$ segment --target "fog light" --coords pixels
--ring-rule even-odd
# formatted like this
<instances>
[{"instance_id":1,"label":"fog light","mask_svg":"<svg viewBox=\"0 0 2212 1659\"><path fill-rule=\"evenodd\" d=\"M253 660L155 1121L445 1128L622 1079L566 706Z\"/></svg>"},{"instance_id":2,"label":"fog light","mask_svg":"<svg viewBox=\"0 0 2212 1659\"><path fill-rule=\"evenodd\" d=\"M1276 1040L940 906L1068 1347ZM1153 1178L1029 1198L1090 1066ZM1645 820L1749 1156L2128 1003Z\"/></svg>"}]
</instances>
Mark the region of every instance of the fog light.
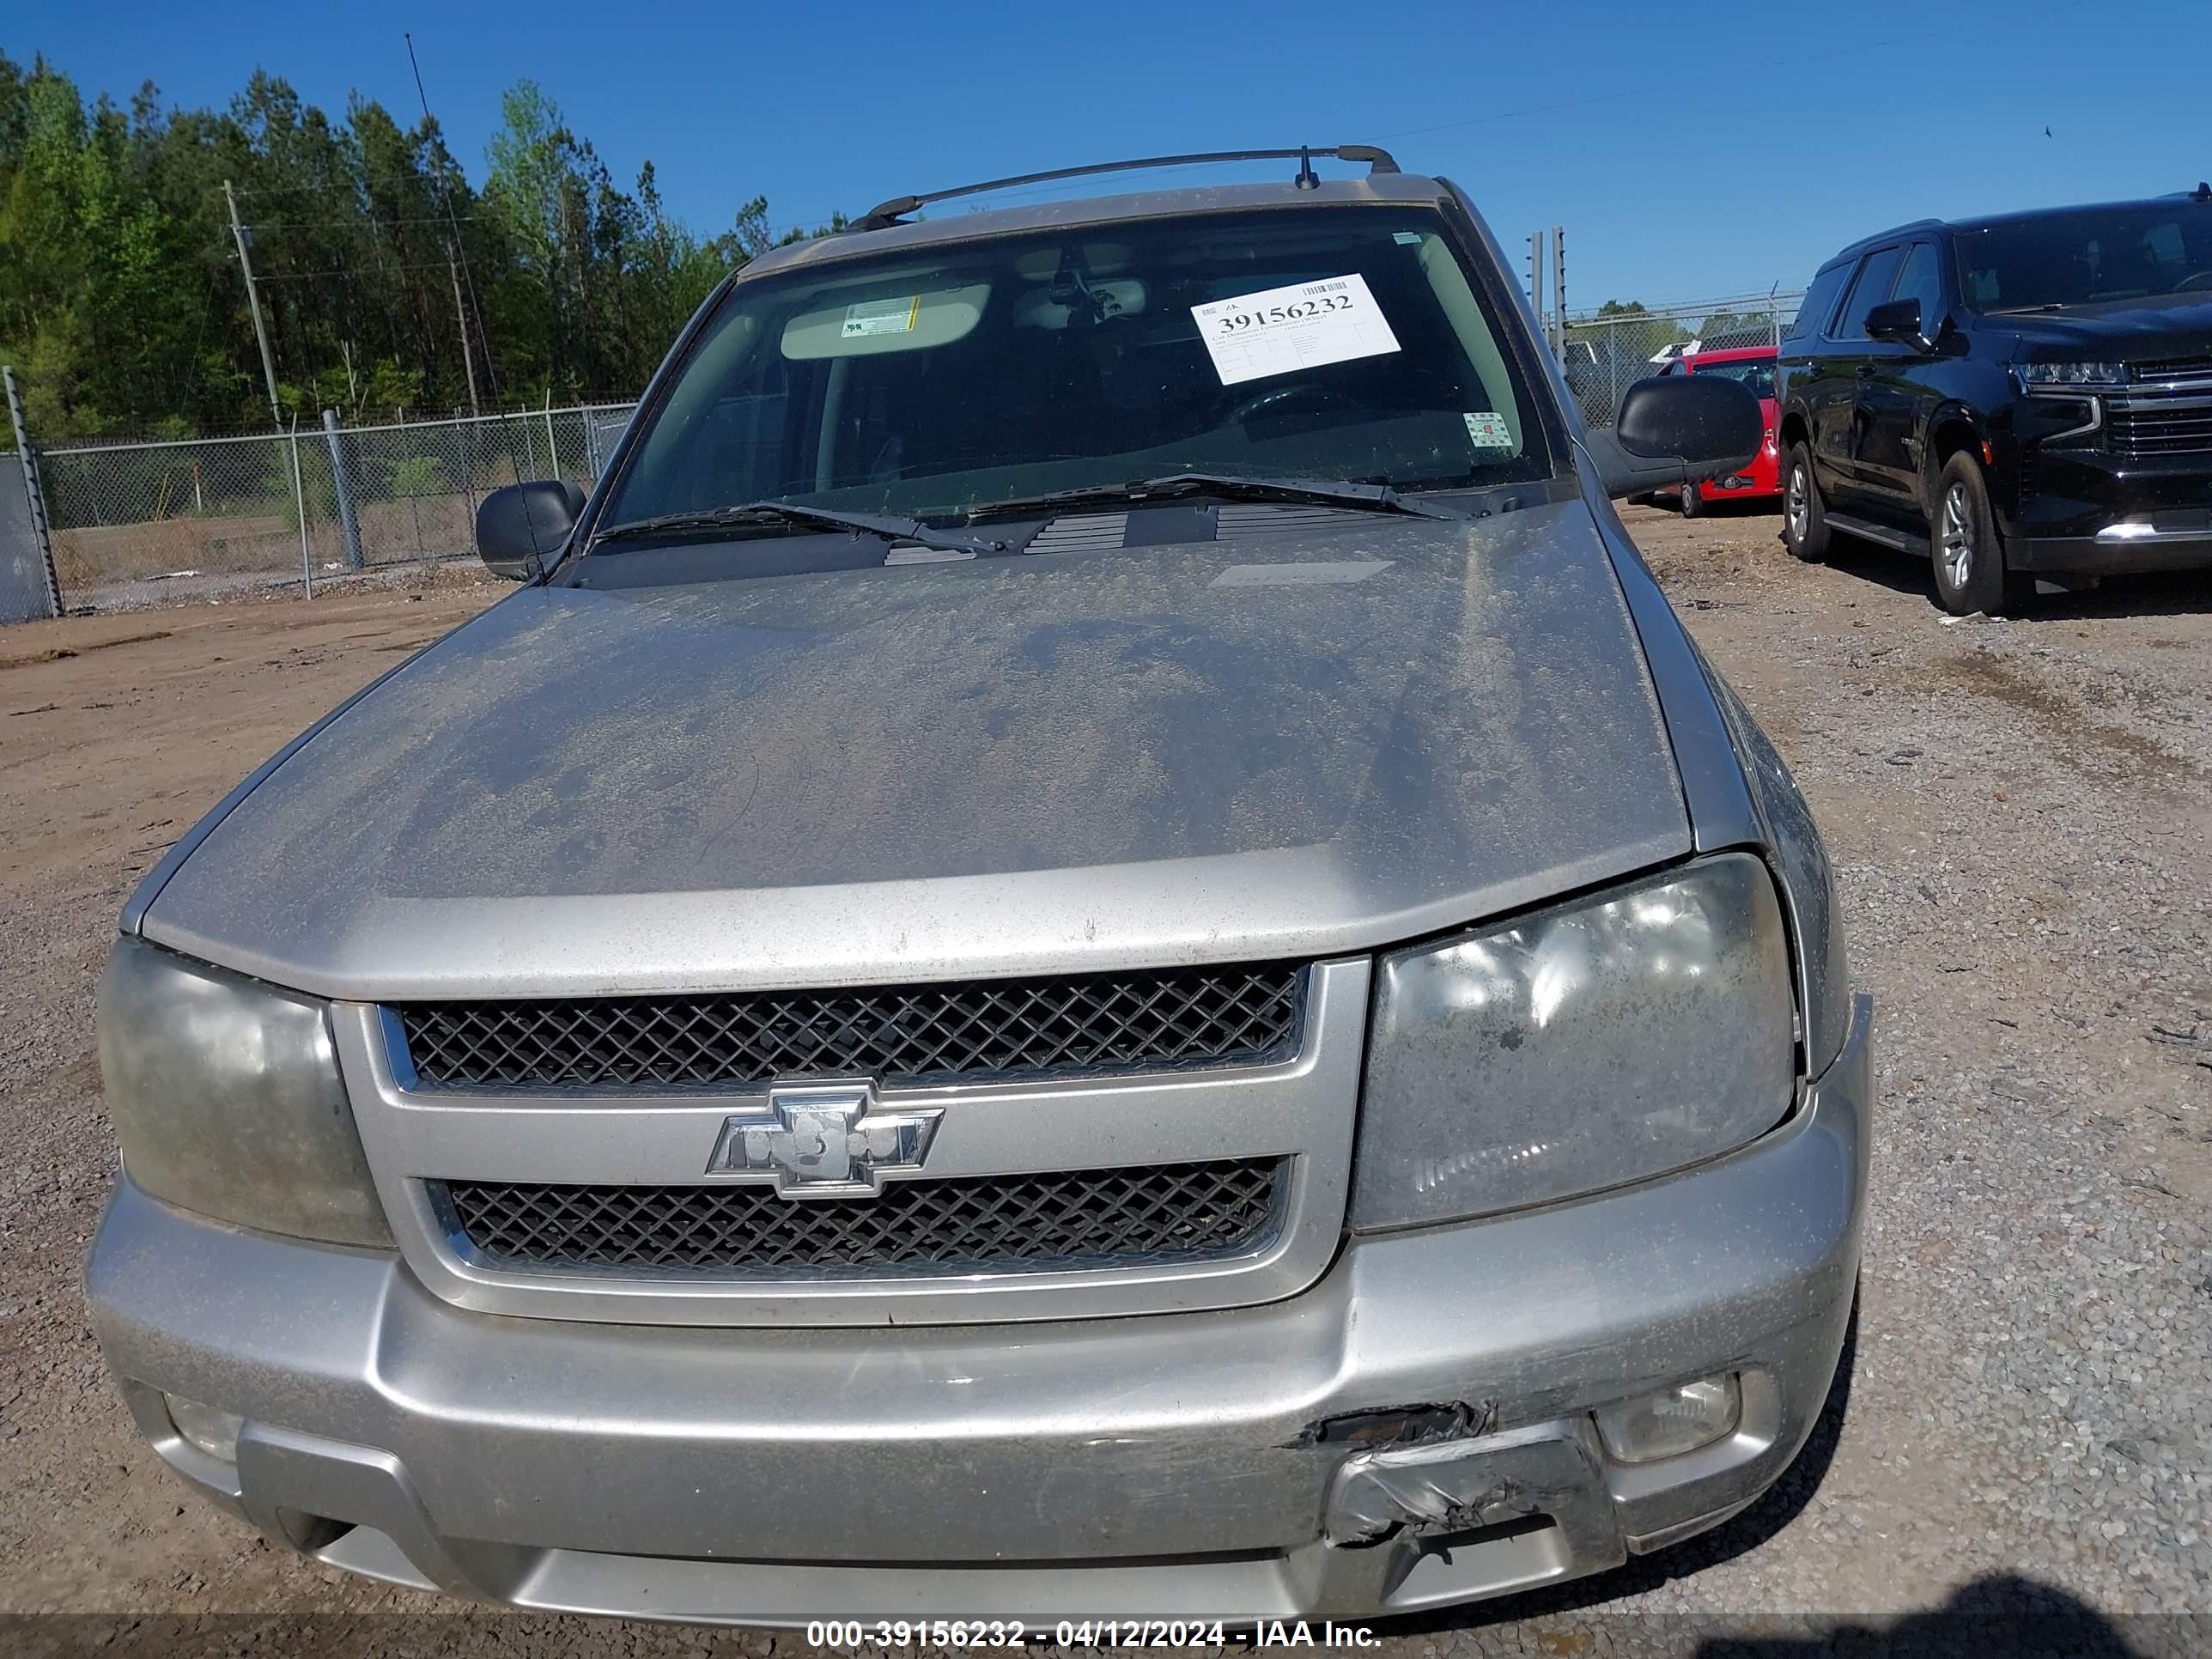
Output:
<instances>
[{"instance_id":1,"label":"fog light","mask_svg":"<svg viewBox=\"0 0 2212 1659\"><path fill-rule=\"evenodd\" d=\"M164 1400L172 1422L185 1440L206 1455L223 1462L236 1462L238 1440L244 1421L239 1415L217 1409L184 1397L165 1394Z\"/></svg>"},{"instance_id":2,"label":"fog light","mask_svg":"<svg viewBox=\"0 0 2212 1659\"><path fill-rule=\"evenodd\" d=\"M1717 1442L1733 1431L1740 1415L1741 1396L1737 1376L1730 1374L1681 1383L1632 1401L1600 1409L1594 1414L1607 1454L1622 1463L1642 1463L1684 1454Z\"/></svg>"}]
</instances>

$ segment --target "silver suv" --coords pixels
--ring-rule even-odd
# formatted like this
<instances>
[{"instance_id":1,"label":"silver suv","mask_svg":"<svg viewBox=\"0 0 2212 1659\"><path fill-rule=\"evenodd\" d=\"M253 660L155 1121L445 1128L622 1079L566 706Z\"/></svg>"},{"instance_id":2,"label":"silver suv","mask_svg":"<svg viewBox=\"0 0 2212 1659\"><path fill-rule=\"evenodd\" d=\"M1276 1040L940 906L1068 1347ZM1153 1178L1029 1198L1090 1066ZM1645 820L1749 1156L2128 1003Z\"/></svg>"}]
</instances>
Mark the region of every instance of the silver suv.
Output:
<instances>
[{"instance_id":1,"label":"silver suv","mask_svg":"<svg viewBox=\"0 0 2212 1659\"><path fill-rule=\"evenodd\" d=\"M130 900L100 997L100 1054L123 1167L87 1270L93 1320L137 1423L166 1462L211 1500L325 1563L403 1583L532 1607L700 1620L1357 1617L1462 1601L1602 1569L1717 1524L1778 1479L1823 1408L1854 1297L1869 1150L1868 1002L1850 996L1829 870L1802 800L1764 736L1684 635L1609 499L1745 464L1761 436L1749 395L1712 376L1643 384L1608 432L1583 430L1497 246L1460 191L1349 147L1368 177L1297 179L908 220L920 198L745 265L686 328L595 490L523 483L485 501L480 549L526 585L322 720L224 799Z\"/></svg>"}]
</instances>

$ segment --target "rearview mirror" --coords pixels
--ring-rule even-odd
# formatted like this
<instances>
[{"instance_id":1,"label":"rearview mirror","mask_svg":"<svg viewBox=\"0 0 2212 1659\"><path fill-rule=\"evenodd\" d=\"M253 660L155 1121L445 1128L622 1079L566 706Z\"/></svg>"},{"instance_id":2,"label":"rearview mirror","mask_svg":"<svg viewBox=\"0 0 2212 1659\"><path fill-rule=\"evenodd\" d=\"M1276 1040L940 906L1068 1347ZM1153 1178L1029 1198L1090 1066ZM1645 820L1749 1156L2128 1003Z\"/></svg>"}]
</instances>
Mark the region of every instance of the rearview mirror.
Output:
<instances>
[{"instance_id":1,"label":"rearview mirror","mask_svg":"<svg viewBox=\"0 0 2212 1659\"><path fill-rule=\"evenodd\" d=\"M1866 315L1864 328L1869 339L1901 341L1923 349L1927 344L1923 332L1921 307L1918 297L1907 297L1891 301L1872 307Z\"/></svg>"},{"instance_id":2,"label":"rearview mirror","mask_svg":"<svg viewBox=\"0 0 2212 1659\"><path fill-rule=\"evenodd\" d=\"M1688 374L1640 380L1627 389L1613 430L1587 432L1584 441L1609 497L1616 498L1734 474L1750 465L1764 439L1764 420L1758 398L1742 383L1720 375Z\"/></svg>"},{"instance_id":3,"label":"rearview mirror","mask_svg":"<svg viewBox=\"0 0 2212 1659\"><path fill-rule=\"evenodd\" d=\"M575 484L560 480L526 482L495 489L484 498L477 514L476 537L479 556L490 571L508 580L524 580L541 573L549 561L564 546L584 507L586 497Z\"/></svg>"}]
</instances>

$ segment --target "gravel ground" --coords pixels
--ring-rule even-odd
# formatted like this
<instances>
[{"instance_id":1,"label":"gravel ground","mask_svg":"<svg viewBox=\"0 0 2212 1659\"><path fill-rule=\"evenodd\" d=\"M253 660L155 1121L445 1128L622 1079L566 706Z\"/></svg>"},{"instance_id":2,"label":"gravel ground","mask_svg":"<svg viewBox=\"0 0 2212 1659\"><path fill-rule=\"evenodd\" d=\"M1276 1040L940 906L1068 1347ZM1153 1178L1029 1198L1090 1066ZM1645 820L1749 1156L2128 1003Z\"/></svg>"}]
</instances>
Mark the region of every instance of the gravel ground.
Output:
<instances>
[{"instance_id":1,"label":"gravel ground","mask_svg":"<svg viewBox=\"0 0 2212 1659\"><path fill-rule=\"evenodd\" d=\"M2212 580L2142 580L2051 600L2022 621L1948 623L1924 597L1925 569L1872 551L1826 569L1797 567L1776 546L1771 515L1680 520L1639 511L1630 523L1706 652L1734 681L1798 772L1839 866L1856 977L1878 1000L1875 1182L1853 1362L1810 1449L1774 1494L1716 1534L1596 1580L1384 1630L1390 1659L1474 1653L1812 1655L1844 1631L1848 1651L2198 1652L2212 1638ZM498 591L459 586L295 605L184 610L0 630L0 1649L217 1653L764 1653L804 1647L794 1639L514 1616L343 1579L188 1501L130 1432L87 1330L76 1278L112 1165L92 1052L90 988L122 896L163 845L253 763L318 712Z\"/></svg>"}]
</instances>

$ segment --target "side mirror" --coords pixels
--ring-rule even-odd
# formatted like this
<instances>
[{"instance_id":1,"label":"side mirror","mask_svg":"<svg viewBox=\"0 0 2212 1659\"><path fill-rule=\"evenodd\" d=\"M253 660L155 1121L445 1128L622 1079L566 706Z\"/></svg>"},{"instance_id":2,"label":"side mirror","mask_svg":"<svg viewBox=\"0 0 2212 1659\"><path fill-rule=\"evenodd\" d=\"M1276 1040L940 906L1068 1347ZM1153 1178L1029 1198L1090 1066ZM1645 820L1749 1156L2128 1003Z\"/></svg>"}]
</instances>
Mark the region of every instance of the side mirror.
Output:
<instances>
[{"instance_id":1,"label":"side mirror","mask_svg":"<svg viewBox=\"0 0 2212 1659\"><path fill-rule=\"evenodd\" d=\"M1624 397L1613 429L1587 432L1584 441L1609 496L1615 499L1688 483L1729 476L1750 465L1764 439L1764 420L1758 398L1741 383L1723 376L1692 374L1650 379L1632 385Z\"/></svg>"},{"instance_id":2,"label":"side mirror","mask_svg":"<svg viewBox=\"0 0 2212 1659\"><path fill-rule=\"evenodd\" d=\"M476 537L479 557L492 573L513 580L525 580L542 572L546 563L566 543L584 507L586 497L577 486L566 481L530 481L495 489L483 499L477 514Z\"/></svg>"},{"instance_id":3,"label":"side mirror","mask_svg":"<svg viewBox=\"0 0 2212 1659\"><path fill-rule=\"evenodd\" d=\"M1869 338L1903 342L1924 350L1929 344L1923 332L1920 301L1915 296L1893 300L1872 307L1866 315L1865 330Z\"/></svg>"}]
</instances>

